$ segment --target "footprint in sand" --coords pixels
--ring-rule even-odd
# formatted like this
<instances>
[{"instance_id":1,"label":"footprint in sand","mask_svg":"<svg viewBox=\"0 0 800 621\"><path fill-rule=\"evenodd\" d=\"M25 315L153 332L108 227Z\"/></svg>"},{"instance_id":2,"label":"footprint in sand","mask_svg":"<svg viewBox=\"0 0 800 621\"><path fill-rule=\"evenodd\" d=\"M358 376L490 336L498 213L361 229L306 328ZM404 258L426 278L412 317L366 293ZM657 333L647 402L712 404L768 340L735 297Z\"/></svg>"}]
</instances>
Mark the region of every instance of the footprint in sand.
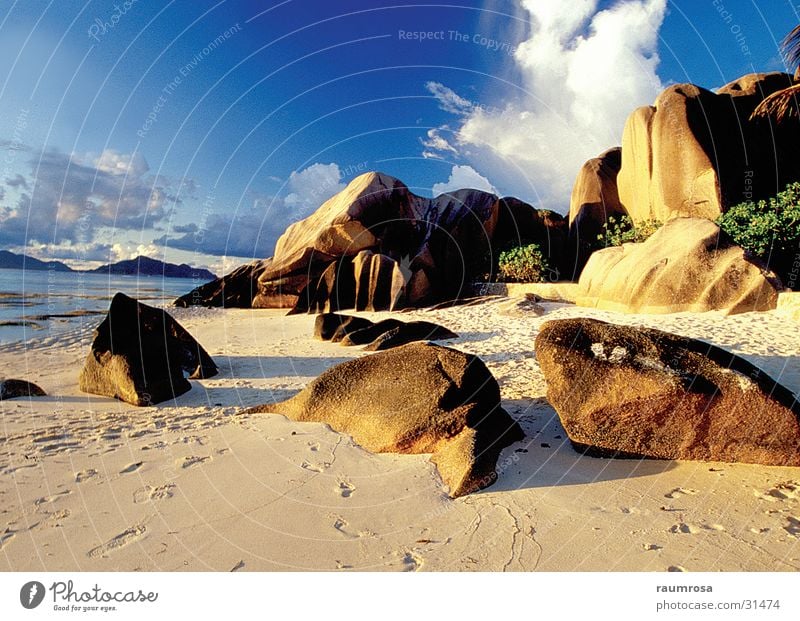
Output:
<instances>
[{"instance_id":1,"label":"footprint in sand","mask_svg":"<svg viewBox=\"0 0 800 621\"><path fill-rule=\"evenodd\" d=\"M800 483L793 481L787 481L785 482L779 483L772 488L767 490L765 494L761 494L756 491L755 494L759 498L773 502L778 501L795 500L800 498Z\"/></svg>"},{"instance_id":2,"label":"footprint in sand","mask_svg":"<svg viewBox=\"0 0 800 621\"><path fill-rule=\"evenodd\" d=\"M423 563L423 559L411 551L405 551L400 553L401 557L401 562L403 565L403 571L410 572L414 572L419 571Z\"/></svg>"},{"instance_id":3,"label":"footprint in sand","mask_svg":"<svg viewBox=\"0 0 800 621\"><path fill-rule=\"evenodd\" d=\"M187 456L182 459L177 461L177 463L180 467L184 469L200 465L207 461L211 459L210 456Z\"/></svg>"},{"instance_id":4,"label":"footprint in sand","mask_svg":"<svg viewBox=\"0 0 800 621\"><path fill-rule=\"evenodd\" d=\"M679 498L683 496L689 495L690 496L699 494L699 491L694 489L688 488L678 487L665 494L666 498L674 499Z\"/></svg>"},{"instance_id":5,"label":"footprint in sand","mask_svg":"<svg viewBox=\"0 0 800 621\"><path fill-rule=\"evenodd\" d=\"M81 483L97 475L97 470L93 469L88 469L75 473L75 483Z\"/></svg>"},{"instance_id":6,"label":"footprint in sand","mask_svg":"<svg viewBox=\"0 0 800 621\"><path fill-rule=\"evenodd\" d=\"M320 443L316 442L308 442L309 450L313 452L318 452L320 448Z\"/></svg>"},{"instance_id":7,"label":"footprint in sand","mask_svg":"<svg viewBox=\"0 0 800 621\"><path fill-rule=\"evenodd\" d=\"M39 507L44 504L52 503L59 499L60 497L68 495L72 493L71 490L65 490L52 495L38 498L34 502L35 507Z\"/></svg>"},{"instance_id":8,"label":"footprint in sand","mask_svg":"<svg viewBox=\"0 0 800 621\"><path fill-rule=\"evenodd\" d=\"M94 548L86 554L90 558L105 557L110 553L127 545L141 538L146 533L146 527L143 525L135 525L127 529L101 545Z\"/></svg>"},{"instance_id":9,"label":"footprint in sand","mask_svg":"<svg viewBox=\"0 0 800 621\"><path fill-rule=\"evenodd\" d=\"M793 516L787 517L788 524L784 528L790 535L796 538L800 537L800 519Z\"/></svg>"},{"instance_id":10,"label":"footprint in sand","mask_svg":"<svg viewBox=\"0 0 800 621\"><path fill-rule=\"evenodd\" d=\"M122 470L121 470L119 474L125 474L132 473L139 469L143 464L143 462L137 462L130 464L127 466Z\"/></svg>"},{"instance_id":11,"label":"footprint in sand","mask_svg":"<svg viewBox=\"0 0 800 621\"><path fill-rule=\"evenodd\" d=\"M696 534L700 532L700 529L693 525L685 523L680 523L672 526L669 530L669 532L677 534Z\"/></svg>"},{"instance_id":12,"label":"footprint in sand","mask_svg":"<svg viewBox=\"0 0 800 621\"><path fill-rule=\"evenodd\" d=\"M140 488L133 493L133 502L136 504L153 501L164 500L173 497L173 491L176 486L177 485L170 483L157 487L147 486Z\"/></svg>"},{"instance_id":13,"label":"footprint in sand","mask_svg":"<svg viewBox=\"0 0 800 621\"><path fill-rule=\"evenodd\" d=\"M349 482L345 480L339 480L336 490L343 498L348 498L354 493L356 488Z\"/></svg>"},{"instance_id":14,"label":"footprint in sand","mask_svg":"<svg viewBox=\"0 0 800 621\"><path fill-rule=\"evenodd\" d=\"M15 535L17 533L7 528L4 532L0 534L0 549L2 549L6 543L12 539Z\"/></svg>"},{"instance_id":15,"label":"footprint in sand","mask_svg":"<svg viewBox=\"0 0 800 621\"><path fill-rule=\"evenodd\" d=\"M305 460L301 463L301 467L312 472L321 473L331 465L331 464L327 462L323 462L322 464L313 464Z\"/></svg>"},{"instance_id":16,"label":"footprint in sand","mask_svg":"<svg viewBox=\"0 0 800 621\"><path fill-rule=\"evenodd\" d=\"M357 537L346 530L349 525L349 523L340 516L335 516L335 515L331 517L335 518L334 519L333 528L340 532L343 535L348 538L353 539Z\"/></svg>"},{"instance_id":17,"label":"footprint in sand","mask_svg":"<svg viewBox=\"0 0 800 621\"><path fill-rule=\"evenodd\" d=\"M328 516L334 519L332 526L341 534L348 539L357 539L367 537L367 538L376 537L376 534L368 529L366 530L361 530L354 534L349 528L349 523L341 516L335 514L331 514Z\"/></svg>"}]
</instances>

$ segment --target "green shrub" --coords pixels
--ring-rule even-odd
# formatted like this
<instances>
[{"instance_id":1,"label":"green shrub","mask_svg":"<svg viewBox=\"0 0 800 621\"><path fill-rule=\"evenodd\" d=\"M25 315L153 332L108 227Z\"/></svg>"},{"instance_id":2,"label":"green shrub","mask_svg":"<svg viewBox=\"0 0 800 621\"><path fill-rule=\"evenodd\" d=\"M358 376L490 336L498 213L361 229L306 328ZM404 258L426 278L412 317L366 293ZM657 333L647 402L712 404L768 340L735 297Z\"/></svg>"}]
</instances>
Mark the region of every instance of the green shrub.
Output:
<instances>
[{"instance_id":1,"label":"green shrub","mask_svg":"<svg viewBox=\"0 0 800 621\"><path fill-rule=\"evenodd\" d=\"M718 224L736 243L755 255L765 260L772 254L781 254L785 252L796 252L800 243L800 183L791 183L775 197L757 202L747 201L729 208L727 212L716 220Z\"/></svg>"},{"instance_id":2,"label":"green shrub","mask_svg":"<svg viewBox=\"0 0 800 621\"><path fill-rule=\"evenodd\" d=\"M498 270L500 279L507 282L540 282L544 280L544 275L549 269L548 263L537 244L530 244L512 248L500 253L498 260Z\"/></svg>"},{"instance_id":3,"label":"green shrub","mask_svg":"<svg viewBox=\"0 0 800 621\"><path fill-rule=\"evenodd\" d=\"M797 289L800 260L800 183L795 182L786 186L785 190L779 193L775 197L757 202L747 201L731 207L717 220L717 224L739 245L751 254L760 259L776 272L786 287L793 289Z\"/></svg>"},{"instance_id":4,"label":"green shrub","mask_svg":"<svg viewBox=\"0 0 800 621\"><path fill-rule=\"evenodd\" d=\"M605 232L597 236L600 247L604 247L619 246L625 243L637 243L645 241L648 238L659 228L663 225L663 222L653 219L645 220L635 224L628 215L623 215L618 218L611 216L606 221L603 226Z\"/></svg>"}]
</instances>

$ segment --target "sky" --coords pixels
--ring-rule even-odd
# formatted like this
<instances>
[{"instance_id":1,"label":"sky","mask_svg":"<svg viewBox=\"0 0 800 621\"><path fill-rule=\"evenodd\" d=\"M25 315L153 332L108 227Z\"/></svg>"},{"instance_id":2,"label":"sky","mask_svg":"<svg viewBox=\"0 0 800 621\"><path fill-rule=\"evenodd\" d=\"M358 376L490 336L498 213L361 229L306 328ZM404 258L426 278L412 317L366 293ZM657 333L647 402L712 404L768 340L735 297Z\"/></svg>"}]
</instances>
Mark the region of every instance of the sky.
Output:
<instances>
[{"instance_id":1,"label":"sky","mask_svg":"<svg viewBox=\"0 0 800 621\"><path fill-rule=\"evenodd\" d=\"M574 178L583 162L620 142L625 119L637 106L648 105L669 84L691 82L712 90L747 73L786 70L779 48L780 39L800 21L800 5L786 0L449 0L410 2L395 0L163 0L0 0L0 247L84 267L144 255L211 268L216 274L249 260L271 256L277 238L289 224L303 218L361 173L375 169L400 179L416 193L429 196L464 187L483 189L565 214Z\"/></svg>"}]
</instances>

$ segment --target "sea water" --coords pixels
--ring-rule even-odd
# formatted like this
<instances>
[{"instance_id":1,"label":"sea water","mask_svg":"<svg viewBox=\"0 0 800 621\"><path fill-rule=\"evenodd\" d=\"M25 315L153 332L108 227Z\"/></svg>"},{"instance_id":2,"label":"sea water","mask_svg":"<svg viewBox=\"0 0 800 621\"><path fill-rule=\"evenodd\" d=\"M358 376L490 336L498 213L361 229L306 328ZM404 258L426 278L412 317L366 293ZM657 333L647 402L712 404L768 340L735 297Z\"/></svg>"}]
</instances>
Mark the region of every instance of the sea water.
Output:
<instances>
[{"instance_id":1,"label":"sea water","mask_svg":"<svg viewBox=\"0 0 800 621\"><path fill-rule=\"evenodd\" d=\"M71 272L0 269L0 345L57 335L63 332L84 328L92 331L102 320L114 295L121 292L152 306L168 306L176 298L203 283L183 278L167 278L159 276L132 276Z\"/></svg>"}]
</instances>

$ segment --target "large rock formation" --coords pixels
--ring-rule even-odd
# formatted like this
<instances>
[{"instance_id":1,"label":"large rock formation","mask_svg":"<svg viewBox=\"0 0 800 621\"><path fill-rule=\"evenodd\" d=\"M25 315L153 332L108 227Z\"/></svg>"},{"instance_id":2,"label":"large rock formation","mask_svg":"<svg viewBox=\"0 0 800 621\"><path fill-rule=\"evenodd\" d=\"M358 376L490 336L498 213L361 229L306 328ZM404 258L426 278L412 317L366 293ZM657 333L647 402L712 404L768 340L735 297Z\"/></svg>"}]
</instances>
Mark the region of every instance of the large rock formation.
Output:
<instances>
[{"instance_id":1,"label":"large rock formation","mask_svg":"<svg viewBox=\"0 0 800 621\"><path fill-rule=\"evenodd\" d=\"M594 253L581 274L576 304L631 313L657 313L721 311L731 314L752 311L770 310L776 307L778 293L782 287L777 277L751 258L711 221L701 218L673 218L644 242L607 248Z\"/></svg>"},{"instance_id":2,"label":"large rock formation","mask_svg":"<svg viewBox=\"0 0 800 621\"><path fill-rule=\"evenodd\" d=\"M258 260L239 267L226 275L199 286L174 301L175 306L184 307L199 305L209 307L244 308L250 308L258 289L258 277L270 265L270 260Z\"/></svg>"},{"instance_id":3,"label":"large rock formation","mask_svg":"<svg viewBox=\"0 0 800 621\"><path fill-rule=\"evenodd\" d=\"M785 73L750 74L723 87L715 93L690 84L673 85L660 94L653 106L636 109L629 117L624 128L622 144L622 164L617 179L619 201L634 221L653 219L664 221L673 216L691 216L715 219L731 205L747 200L773 196L789 182L800 178L800 159L796 147L800 132L800 123L795 120L782 124L779 131L767 120L749 120L753 110L768 95L794 83L792 77Z\"/></svg>"},{"instance_id":4,"label":"large rock formation","mask_svg":"<svg viewBox=\"0 0 800 621\"><path fill-rule=\"evenodd\" d=\"M614 325L591 319L569 319L546 322L535 340L536 357L547 382L547 394L575 448L594 455L754 463L770 465L800 466L800 408L793 394L744 359L709 344L651 329Z\"/></svg>"},{"instance_id":5,"label":"large rock formation","mask_svg":"<svg viewBox=\"0 0 800 621\"><path fill-rule=\"evenodd\" d=\"M619 218L628 214L620 201L617 186L617 177L621 167L622 157L622 148L616 147L605 152L598 157L588 160L579 172L572 191L569 215L569 231L572 242L580 247L582 256L588 258L592 247L596 247L598 235L604 234L604 226L609 217Z\"/></svg>"},{"instance_id":6,"label":"large rock formation","mask_svg":"<svg viewBox=\"0 0 800 621\"><path fill-rule=\"evenodd\" d=\"M112 300L107 316L95 331L94 340L79 377L79 386L82 391L117 398L137 406L152 405L187 392L191 387L183 372L191 379L212 377L218 373L216 365L206 351L184 328L165 311L148 306L118 292Z\"/></svg>"},{"instance_id":7,"label":"large rock formation","mask_svg":"<svg viewBox=\"0 0 800 621\"><path fill-rule=\"evenodd\" d=\"M325 422L335 430L351 435L364 448L373 452L430 453L452 497L461 496L491 485L496 479L495 466L501 449L524 437L520 427L501 407L499 386L482 361L474 356L436 345L414 343L343 363L326 371L292 399L281 403L260 406L249 411L278 413L298 421Z\"/></svg>"},{"instance_id":8,"label":"large rock formation","mask_svg":"<svg viewBox=\"0 0 800 621\"><path fill-rule=\"evenodd\" d=\"M476 190L461 190L429 199L412 194L399 180L380 173L369 173L357 177L341 192L327 201L309 217L291 225L279 239L272 260L259 276L258 293L251 304L255 307L292 307L297 312L322 312L345 308L388 310L409 306L419 306L464 296L474 276L492 272L498 253L508 245L522 241L539 243L558 270L563 262L567 224L553 212L538 211L516 199L499 199L494 195Z\"/></svg>"}]
</instances>

